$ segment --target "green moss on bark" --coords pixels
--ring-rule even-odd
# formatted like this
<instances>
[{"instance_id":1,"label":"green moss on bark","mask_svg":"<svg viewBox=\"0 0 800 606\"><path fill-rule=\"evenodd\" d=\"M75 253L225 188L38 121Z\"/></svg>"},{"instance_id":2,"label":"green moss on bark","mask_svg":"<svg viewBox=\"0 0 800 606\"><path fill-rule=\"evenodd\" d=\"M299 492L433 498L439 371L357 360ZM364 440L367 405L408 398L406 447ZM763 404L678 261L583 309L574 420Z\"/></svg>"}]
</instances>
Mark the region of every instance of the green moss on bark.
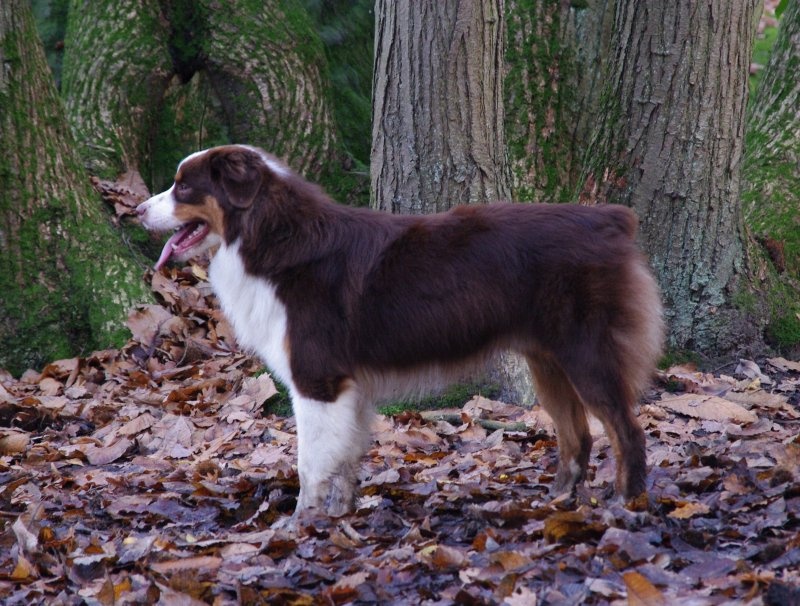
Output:
<instances>
[{"instance_id":1,"label":"green moss on bark","mask_svg":"<svg viewBox=\"0 0 800 606\"><path fill-rule=\"evenodd\" d=\"M783 14L767 66L761 73L761 77L748 109L746 152L743 167L744 182L742 199L748 228L771 253L769 260L763 261L770 267L762 294L771 314L766 336L771 344L785 351L796 353L800 346L800 215L800 165L797 160L800 147L800 84L796 77L800 64L800 4L791 1ZM765 250L755 253L767 258Z\"/></svg>"},{"instance_id":2,"label":"green moss on bark","mask_svg":"<svg viewBox=\"0 0 800 606\"><path fill-rule=\"evenodd\" d=\"M371 99L374 35L374 0L333 0L322 2L315 0L303 0L304 5L315 22L315 30L324 45L331 87L331 100L337 126L342 138L342 144L354 162L353 170L368 173L371 143Z\"/></svg>"},{"instance_id":3,"label":"green moss on bark","mask_svg":"<svg viewBox=\"0 0 800 606\"><path fill-rule=\"evenodd\" d=\"M0 365L16 373L47 361L121 343L127 333L123 323L132 304L147 300L149 292L140 278L141 271L111 226L98 198L90 189L75 152L76 145L69 132L60 103L28 10L24 3L0 6L0 63L6 68L0 88L0 102L7 111L0 113L0 140L5 148L14 148L15 154L4 155L0 161L0 301Z\"/></svg>"}]
</instances>

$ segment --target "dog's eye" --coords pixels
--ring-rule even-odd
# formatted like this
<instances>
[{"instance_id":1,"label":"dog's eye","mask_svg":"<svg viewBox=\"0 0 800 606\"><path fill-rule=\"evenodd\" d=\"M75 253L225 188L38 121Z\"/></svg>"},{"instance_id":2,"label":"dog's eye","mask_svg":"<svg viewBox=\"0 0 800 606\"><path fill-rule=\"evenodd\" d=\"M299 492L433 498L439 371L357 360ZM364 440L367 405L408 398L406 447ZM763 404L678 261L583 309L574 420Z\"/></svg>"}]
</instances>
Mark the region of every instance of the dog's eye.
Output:
<instances>
[{"instance_id":1,"label":"dog's eye","mask_svg":"<svg viewBox=\"0 0 800 606\"><path fill-rule=\"evenodd\" d=\"M182 182L175 184L175 190L178 195L185 195L189 193L190 191L190 187L186 184Z\"/></svg>"}]
</instances>

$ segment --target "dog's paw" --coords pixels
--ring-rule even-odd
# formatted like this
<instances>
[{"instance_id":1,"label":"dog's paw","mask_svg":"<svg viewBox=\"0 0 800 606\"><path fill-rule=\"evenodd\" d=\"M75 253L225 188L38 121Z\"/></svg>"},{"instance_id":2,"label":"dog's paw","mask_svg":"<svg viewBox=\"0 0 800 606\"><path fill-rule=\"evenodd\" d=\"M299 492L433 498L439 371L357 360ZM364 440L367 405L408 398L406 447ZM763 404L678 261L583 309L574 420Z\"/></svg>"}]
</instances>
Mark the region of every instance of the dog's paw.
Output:
<instances>
[{"instance_id":1,"label":"dog's paw","mask_svg":"<svg viewBox=\"0 0 800 606\"><path fill-rule=\"evenodd\" d=\"M561 460L559 463L557 472L550 490L551 495L555 497L564 494L572 494L579 483L583 481L585 475L584 471L576 461L572 460L567 461Z\"/></svg>"},{"instance_id":2,"label":"dog's paw","mask_svg":"<svg viewBox=\"0 0 800 606\"><path fill-rule=\"evenodd\" d=\"M355 508L357 482L346 474L335 474L325 481L312 485L304 486L301 481L301 488L297 506L296 515L307 512L334 517L339 517L353 512Z\"/></svg>"},{"instance_id":3,"label":"dog's paw","mask_svg":"<svg viewBox=\"0 0 800 606\"><path fill-rule=\"evenodd\" d=\"M328 484L328 488L324 503L324 509L328 516L339 517L353 512L355 508L356 496L356 488L355 483L342 476L334 476Z\"/></svg>"}]
</instances>

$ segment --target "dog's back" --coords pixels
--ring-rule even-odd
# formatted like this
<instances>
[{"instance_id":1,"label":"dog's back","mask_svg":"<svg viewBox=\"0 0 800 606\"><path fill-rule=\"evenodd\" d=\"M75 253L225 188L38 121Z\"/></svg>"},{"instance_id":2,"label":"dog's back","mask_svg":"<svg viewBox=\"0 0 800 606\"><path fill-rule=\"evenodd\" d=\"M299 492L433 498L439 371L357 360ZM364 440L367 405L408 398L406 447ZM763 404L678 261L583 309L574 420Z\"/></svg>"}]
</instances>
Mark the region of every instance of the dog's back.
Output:
<instances>
[{"instance_id":1,"label":"dog's back","mask_svg":"<svg viewBox=\"0 0 800 606\"><path fill-rule=\"evenodd\" d=\"M440 215L409 220L372 261L354 265L361 291L344 315L351 350L341 353L357 366L412 368L426 362L456 362L480 350L508 347L554 349L559 343L572 344L601 334L641 332L661 315L658 292L635 243L636 218L628 208L617 206L591 208L567 205L497 204L462 208ZM635 322L640 307L652 308L652 313ZM652 328L653 335L660 334L660 328ZM655 354L643 356L650 362Z\"/></svg>"}]
</instances>

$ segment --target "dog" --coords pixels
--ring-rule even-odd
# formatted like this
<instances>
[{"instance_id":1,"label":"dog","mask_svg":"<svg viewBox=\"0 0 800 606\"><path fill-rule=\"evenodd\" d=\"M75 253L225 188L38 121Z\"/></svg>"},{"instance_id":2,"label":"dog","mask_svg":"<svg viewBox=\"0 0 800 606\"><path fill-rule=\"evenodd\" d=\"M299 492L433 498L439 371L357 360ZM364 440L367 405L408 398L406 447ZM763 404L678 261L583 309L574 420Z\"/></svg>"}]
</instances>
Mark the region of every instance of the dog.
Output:
<instances>
[{"instance_id":1,"label":"dog","mask_svg":"<svg viewBox=\"0 0 800 606\"><path fill-rule=\"evenodd\" d=\"M506 349L520 352L528 361L540 403L554 420L560 460L552 491L568 492L585 478L592 444L586 412L599 418L612 443L617 465L615 490L627 500L646 490L645 436L633 410L640 392L649 381L661 349L663 330L659 290L635 241L637 219L627 207L497 203L457 207L443 214L403 216L340 205L269 153L251 146L227 145L191 154L179 164L173 186L138 206L143 227L158 232L174 230L156 264L157 271L170 259L185 260L215 247L208 276L241 345L254 350L289 391L297 424L300 491L296 508L338 517L354 510L360 461L368 446L371 417L375 401L447 383Z\"/></svg>"}]
</instances>

